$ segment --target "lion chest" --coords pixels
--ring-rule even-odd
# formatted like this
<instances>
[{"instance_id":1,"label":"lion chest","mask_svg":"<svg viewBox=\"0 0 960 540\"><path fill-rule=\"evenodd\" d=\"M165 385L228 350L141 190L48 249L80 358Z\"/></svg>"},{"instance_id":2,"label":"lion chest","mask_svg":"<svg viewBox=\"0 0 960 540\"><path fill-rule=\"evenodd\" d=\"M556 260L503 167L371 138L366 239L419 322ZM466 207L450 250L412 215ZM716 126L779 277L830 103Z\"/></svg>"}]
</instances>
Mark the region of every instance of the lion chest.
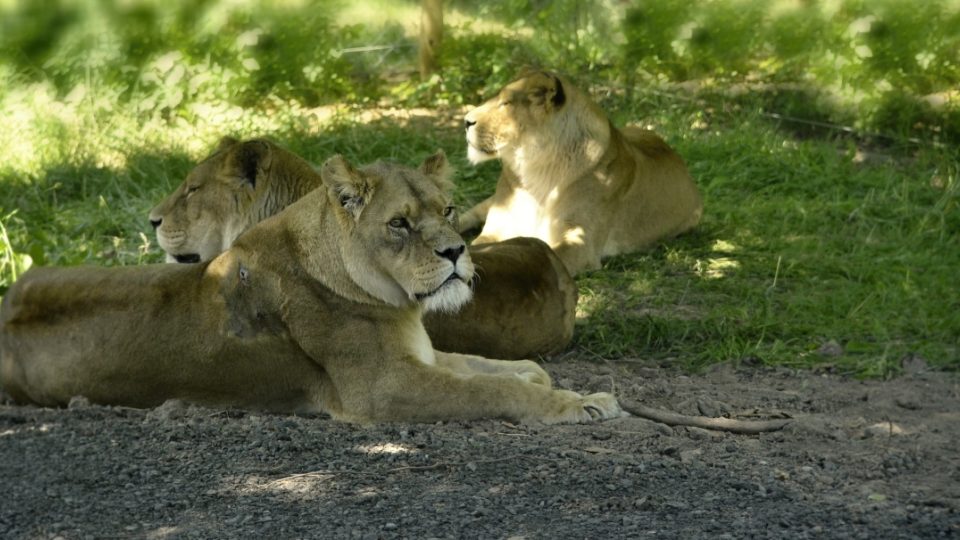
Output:
<instances>
[{"instance_id":1,"label":"lion chest","mask_svg":"<svg viewBox=\"0 0 960 540\"><path fill-rule=\"evenodd\" d=\"M552 224L554 220L551 214L552 203L556 200L557 196L556 190L546 193L543 197L537 197L527 189L521 187L517 187L510 192L508 196L492 205L488 212L481 236L486 239L498 241L520 236L536 237L543 240L549 244L553 244L554 234Z\"/></svg>"},{"instance_id":2,"label":"lion chest","mask_svg":"<svg viewBox=\"0 0 960 540\"><path fill-rule=\"evenodd\" d=\"M436 362L433 346L424 328L417 319L416 324L411 324L404 329L404 333L405 347L410 355L418 360L423 364L433 366Z\"/></svg>"}]
</instances>

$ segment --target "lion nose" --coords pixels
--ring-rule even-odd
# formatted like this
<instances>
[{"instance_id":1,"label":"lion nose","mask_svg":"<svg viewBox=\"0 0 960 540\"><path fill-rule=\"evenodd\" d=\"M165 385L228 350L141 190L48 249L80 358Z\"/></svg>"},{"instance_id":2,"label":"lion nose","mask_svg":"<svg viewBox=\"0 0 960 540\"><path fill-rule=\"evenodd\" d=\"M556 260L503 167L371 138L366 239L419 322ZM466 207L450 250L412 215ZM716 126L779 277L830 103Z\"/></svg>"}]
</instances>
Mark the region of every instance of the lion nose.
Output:
<instances>
[{"instance_id":1,"label":"lion nose","mask_svg":"<svg viewBox=\"0 0 960 540\"><path fill-rule=\"evenodd\" d=\"M156 219L156 220L151 218L149 221L153 228L156 229L161 225L162 221L162 219Z\"/></svg>"},{"instance_id":2,"label":"lion nose","mask_svg":"<svg viewBox=\"0 0 960 540\"><path fill-rule=\"evenodd\" d=\"M469 119L465 119L464 122L465 129L468 129L473 126L476 125L476 121L471 120Z\"/></svg>"},{"instance_id":3,"label":"lion nose","mask_svg":"<svg viewBox=\"0 0 960 540\"><path fill-rule=\"evenodd\" d=\"M448 248L444 250L435 250L436 254L441 257L449 260L455 264L460 256L464 253L465 249L465 244L460 244L457 246Z\"/></svg>"}]
</instances>

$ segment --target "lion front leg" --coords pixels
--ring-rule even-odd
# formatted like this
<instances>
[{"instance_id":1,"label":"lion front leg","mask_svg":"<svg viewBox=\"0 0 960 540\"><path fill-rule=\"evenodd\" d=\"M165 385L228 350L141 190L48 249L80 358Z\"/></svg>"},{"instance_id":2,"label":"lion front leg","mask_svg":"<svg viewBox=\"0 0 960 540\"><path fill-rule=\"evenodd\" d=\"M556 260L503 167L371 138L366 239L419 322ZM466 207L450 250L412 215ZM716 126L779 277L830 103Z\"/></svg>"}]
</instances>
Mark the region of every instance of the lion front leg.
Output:
<instances>
[{"instance_id":1,"label":"lion front leg","mask_svg":"<svg viewBox=\"0 0 960 540\"><path fill-rule=\"evenodd\" d=\"M381 372L376 382L364 385L363 390L349 387L353 377L334 377L344 384L335 382L340 399L339 411L333 415L340 419L358 422L386 422L390 421L421 422L499 418L522 422L537 422L546 424L569 423L584 423L619 417L622 411L615 397L607 393L596 393L585 396L568 390L555 390L514 377L479 373L465 375L445 367L426 365L412 358L398 361Z\"/></svg>"},{"instance_id":2,"label":"lion front leg","mask_svg":"<svg viewBox=\"0 0 960 540\"><path fill-rule=\"evenodd\" d=\"M555 253L562 262L572 277L584 271L597 269L601 268L601 256L595 246L582 244L575 242L564 242L554 248Z\"/></svg>"},{"instance_id":3,"label":"lion front leg","mask_svg":"<svg viewBox=\"0 0 960 540\"><path fill-rule=\"evenodd\" d=\"M463 234L475 231L479 231L483 226L486 220L488 212L492 205L494 197L491 196L474 206L459 218L458 233Z\"/></svg>"},{"instance_id":4,"label":"lion front leg","mask_svg":"<svg viewBox=\"0 0 960 540\"><path fill-rule=\"evenodd\" d=\"M549 374L533 361L527 360L497 360L471 355L434 351L435 356L438 366L444 367L456 373L469 376L481 374L515 377L523 381L544 386L550 388L552 384Z\"/></svg>"}]
</instances>

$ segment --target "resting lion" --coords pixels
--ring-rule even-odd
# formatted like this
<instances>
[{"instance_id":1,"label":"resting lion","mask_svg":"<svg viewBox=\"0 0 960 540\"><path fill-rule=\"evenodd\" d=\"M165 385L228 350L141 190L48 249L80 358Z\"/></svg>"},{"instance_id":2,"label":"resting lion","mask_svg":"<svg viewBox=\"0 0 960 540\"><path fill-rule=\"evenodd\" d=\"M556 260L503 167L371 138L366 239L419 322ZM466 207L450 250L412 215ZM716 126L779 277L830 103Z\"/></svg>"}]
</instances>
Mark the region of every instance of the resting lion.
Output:
<instances>
[{"instance_id":1,"label":"resting lion","mask_svg":"<svg viewBox=\"0 0 960 540\"><path fill-rule=\"evenodd\" d=\"M546 244L535 238L516 238L506 242L471 246L471 256L477 268L474 300L456 314L429 313L423 321L435 347L439 350L508 359L528 358L553 353L565 347L572 339L577 298L576 285L558 258ZM258 139L243 142L224 137L212 155L196 166L177 189L150 212L150 220L156 229L159 244L167 253L168 262L196 262L209 260L230 246L241 233L265 218L274 214L322 184L320 176L307 161L269 141Z\"/></svg>"},{"instance_id":2,"label":"resting lion","mask_svg":"<svg viewBox=\"0 0 960 540\"><path fill-rule=\"evenodd\" d=\"M680 157L655 133L637 128L616 129L602 112L589 98L557 75L537 71L505 86L497 96L469 112L465 118L468 158L475 163L499 157L503 169L494 194L462 216L460 232L483 228L475 243L502 241L519 235L541 238L555 250L572 275L599 267L603 257L635 251L690 229L698 223L703 209L700 195Z\"/></svg>"},{"instance_id":3,"label":"resting lion","mask_svg":"<svg viewBox=\"0 0 960 540\"><path fill-rule=\"evenodd\" d=\"M208 406L231 406L281 412L320 411L349 422L428 421L490 417L549 423L584 422L620 416L617 399L605 393L586 395L551 388L548 375L532 361L502 361L435 351L421 322L421 310L454 310L470 299L473 264L455 227L443 154L436 154L414 169L379 162L357 170L337 155L320 169L324 186L246 232L228 250L207 263L107 268L34 268L12 285L0 307L0 382L15 400L49 406L64 405L79 394L96 403L151 407L173 398Z\"/></svg>"}]
</instances>

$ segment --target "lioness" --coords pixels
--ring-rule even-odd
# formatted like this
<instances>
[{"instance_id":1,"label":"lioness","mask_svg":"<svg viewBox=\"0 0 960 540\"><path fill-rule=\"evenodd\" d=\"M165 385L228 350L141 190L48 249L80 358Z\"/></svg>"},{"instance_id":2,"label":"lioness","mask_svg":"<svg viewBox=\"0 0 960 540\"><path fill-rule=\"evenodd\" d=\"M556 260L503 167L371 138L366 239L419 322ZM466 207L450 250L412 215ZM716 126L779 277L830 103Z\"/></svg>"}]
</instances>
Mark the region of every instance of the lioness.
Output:
<instances>
[{"instance_id":1,"label":"lioness","mask_svg":"<svg viewBox=\"0 0 960 540\"><path fill-rule=\"evenodd\" d=\"M494 194L467 212L461 220L461 233L482 227L477 243L500 241L520 235L541 238L555 250L571 274L600 267L601 257L634 251L690 229L698 223L703 209L700 195L680 157L655 133L637 128L616 129L602 112L587 96L556 75L544 71L526 75L504 87L497 96L469 112L465 117L468 158L475 163L499 157L503 169Z\"/></svg>"},{"instance_id":2,"label":"lioness","mask_svg":"<svg viewBox=\"0 0 960 540\"><path fill-rule=\"evenodd\" d=\"M473 264L455 227L443 153L428 158L417 170L379 162L356 170L339 155L328 160L320 170L324 186L243 234L230 249L207 263L110 268L36 268L26 273L9 290L0 309L0 381L14 400L61 406L78 394L98 403L150 407L172 398L210 406L233 406L282 412L322 411L347 422L424 421L494 417L549 423L594 421L622 414L615 398L606 392L585 396L569 391L551 389L548 375L534 363L496 360L434 351L421 321L421 310L454 310L470 299Z\"/></svg>"},{"instance_id":3,"label":"lioness","mask_svg":"<svg viewBox=\"0 0 960 540\"><path fill-rule=\"evenodd\" d=\"M539 239L517 238L510 241L471 247L471 256L477 268L474 300L456 314L432 313L426 315L424 323L435 347L439 350L508 359L528 358L556 352L568 344L573 334L577 296L576 284L552 250ZM168 262L196 262L209 260L230 246L241 233L260 221L276 213L323 183L320 176L308 162L270 141L259 139L242 142L228 137L221 140L213 154L196 166L176 190L150 211L150 220L156 229L158 243L166 251Z\"/></svg>"}]
</instances>

